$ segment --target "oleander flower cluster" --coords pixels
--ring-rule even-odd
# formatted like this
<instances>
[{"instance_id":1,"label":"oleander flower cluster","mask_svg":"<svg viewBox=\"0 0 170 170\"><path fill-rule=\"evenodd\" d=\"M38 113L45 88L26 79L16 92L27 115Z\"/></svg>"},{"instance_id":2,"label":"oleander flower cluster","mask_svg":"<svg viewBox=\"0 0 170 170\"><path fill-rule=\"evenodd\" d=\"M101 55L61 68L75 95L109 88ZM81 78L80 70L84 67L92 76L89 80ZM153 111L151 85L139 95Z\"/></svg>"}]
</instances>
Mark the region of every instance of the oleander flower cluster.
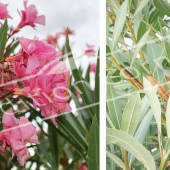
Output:
<instances>
[{"instance_id":1,"label":"oleander flower cluster","mask_svg":"<svg viewBox=\"0 0 170 170\"><path fill-rule=\"evenodd\" d=\"M13 91L15 95L23 95L32 98L34 107L40 107L42 116L49 118L51 118L52 122L56 125L55 118L58 113L62 113L71 109L67 102L69 99L68 91L70 82L70 74L63 61L59 61L62 53L55 50L55 46L47 43L46 41L34 40L23 38L18 38L22 48L17 55L10 57L6 57L6 61L10 62L14 69L17 77L23 85L23 88L15 87Z\"/></svg>"},{"instance_id":2,"label":"oleander flower cluster","mask_svg":"<svg viewBox=\"0 0 170 170\"><path fill-rule=\"evenodd\" d=\"M50 124L58 128L56 121L58 114L64 115L64 112L71 111L69 91L70 89L70 72L65 63L63 58L63 48L59 48L58 42L60 37L68 35L71 36L75 35L75 31L69 28L62 27L62 30L54 35L48 34L45 40L41 40L38 38L33 39L18 37L18 32L22 31L23 27L29 26L36 30L36 23L45 26L46 24L46 18L38 12L35 5L29 5L29 1L23 1L23 10L17 12L20 14L20 21L13 27L8 27L7 20L14 19L8 10L8 4L4 4L0 2L0 40L1 38L1 32L7 23L6 32L7 32L7 36L4 49L1 49L1 43L0 46L0 106L2 103L1 101L7 100L15 101L19 103L24 99L27 106L28 101L32 108L36 111L37 117L41 117L45 120L50 119ZM20 165L24 167L26 163L31 156L27 145L38 146L41 142L40 137L42 129L37 130L31 118L26 116L27 113L31 114L24 104L23 110L24 114L17 113L15 108L11 107L5 110L2 109L0 113L0 155L6 156L6 152L11 152L11 158L17 157ZM80 57L85 56L89 59L92 59L95 55L95 46L87 44ZM83 170L88 170L88 168L83 160L76 165L76 169ZM95 74L96 70L96 63L89 63L89 74ZM77 97L81 102L81 97L80 93L77 89L75 93ZM70 139L70 143L73 144L72 139ZM20 46L15 46L17 42ZM62 135L68 137L64 133ZM83 150L83 154L87 154Z\"/></svg>"},{"instance_id":3,"label":"oleander flower cluster","mask_svg":"<svg viewBox=\"0 0 170 170\"><path fill-rule=\"evenodd\" d=\"M25 117L23 116L19 118L21 119L17 119L12 112L6 112L3 116L2 120L3 126L3 130L1 134L0 132L0 139L2 146L0 146L0 151L2 152L6 151L4 150L6 149L12 152L12 158L16 155L22 167L23 166L24 166L26 160L30 157L30 152L29 154L28 149L26 146L27 143L30 143L39 144L38 138L36 132L36 127L32 125L32 123Z\"/></svg>"},{"instance_id":4,"label":"oleander flower cluster","mask_svg":"<svg viewBox=\"0 0 170 170\"><path fill-rule=\"evenodd\" d=\"M60 61L62 54L61 52L56 50L56 46L44 40L22 38L18 38L21 48L16 55L4 57L0 64L0 98L2 99L6 97L11 94L19 96L25 96L31 98L33 101L33 106L41 109L41 115L46 118L51 119L54 125L56 126L56 122L55 119L59 113L71 110L71 108L68 103L69 97L68 91L70 84L70 72L66 67L64 62ZM0 152L3 153L7 150L12 152L12 159L15 155L17 156L21 166L24 166L25 162L30 156L30 154L26 146L26 143L39 144L38 137L36 133L36 128L27 118L23 116L18 119L14 114L12 110L3 113L2 119L3 129L0 134ZM38 13L35 6L33 5L28 6L28 1L24 1L24 7L26 9L21 11L21 20L17 26L12 31L8 38L9 38L21 30L20 29L28 25L34 28L36 27L35 23L45 25L45 15L38 15ZM7 6L8 5L0 3L0 19L12 18L8 13ZM66 29L65 32L62 34L66 34Z\"/></svg>"}]
</instances>

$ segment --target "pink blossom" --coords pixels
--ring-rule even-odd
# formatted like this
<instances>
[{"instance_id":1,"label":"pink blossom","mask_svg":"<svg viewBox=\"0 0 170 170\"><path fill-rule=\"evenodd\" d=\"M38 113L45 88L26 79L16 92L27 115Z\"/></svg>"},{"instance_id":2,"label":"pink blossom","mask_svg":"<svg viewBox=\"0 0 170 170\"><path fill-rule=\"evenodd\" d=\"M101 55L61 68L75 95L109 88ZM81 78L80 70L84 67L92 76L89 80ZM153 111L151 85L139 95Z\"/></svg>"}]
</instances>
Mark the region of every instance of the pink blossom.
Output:
<instances>
[{"instance_id":1,"label":"pink blossom","mask_svg":"<svg viewBox=\"0 0 170 170\"><path fill-rule=\"evenodd\" d=\"M79 168L79 170L88 170L87 166L85 165L80 165Z\"/></svg>"},{"instance_id":2,"label":"pink blossom","mask_svg":"<svg viewBox=\"0 0 170 170\"><path fill-rule=\"evenodd\" d=\"M2 4L0 1L0 19L4 19L3 20L7 18L11 18L12 20L12 17L8 14L7 7L9 5L5 4Z\"/></svg>"},{"instance_id":3,"label":"pink blossom","mask_svg":"<svg viewBox=\"0 0 170 170\"><path fill-rule=\"evenodd\" d=\"M85 51L85 55L89 56L87 57L95 56L95 53L94 46L88 45L87 43L86 47L87 45L87 49Z\"/></svg>"},{"instance_id":4,"label":"pink blossom","mask_svg":"<svg viewBox=\"0 0 170 170\"><path fill-rule=\"evenodd\" d=\"M96 64L91 64L90 67L90 72L94 72L95 74L96 70Z\"/></svg>"},{"instance_id":5,"label":"pink blossom","mask_svg":"<svg viewBox=\"0 0 170 170\"><path fill-rule=\"evenodd\" d=\"M59 60L62 54L61 52L56 51L54 45L48 44L44 41L24 39L25 38L19 38L19 41L22 47L20 51L16 56L7 58L8 61L12 61L11 63L14 68L18 78L25 79L21 81L24 87L24 88L14 88L14 94L19 95L24 95L33 99L33 103L35 107L41 108L41 112L42 116L51 118L51 119L56 126L55 118L58 113L63 113L63 112L71 110L70 106L67 102L69 99L68 91L70 84L70 75L69 71L65 66L64 62Z\"/></svg>"},{"instance_id":6,"label":"pink blossom","mask_svg":"<svg viewBox=\"0 0 170 170\"><path fill-rule=\"evenodd\" d=\"M18 38L19 41L22 47L22 48L16 56L6 58L6 61L18 61L20 65L18 68L20 70L16 70L16 73L20 73L18 74L18 78L20 78L26 75L28 75L32 73L37 69L43 68L44 66L52 60L58 58L60 58L62 54L61 52L55 50L55 45L48 44L46 41L32 40L24 38ZM14 68L16 66L15 64Z\"/></svg>"},{"instance_id":7,"label":"pink blossom","mask_svg":"<svg viewBox=\"0 0 170 170\"><path fill-rule=\"evenodd\" d=\"M12 158L13 158L15 154L18 158L21 165L22 166L24 166L25 162L30 156L30 155L26 146L27 143L30 143L39 144L38 138L36 132L36 127L34 127L30 121L26 118L23 116L19 118L21 119L16 119L16 118L13 113L12 114L11 111L4 114L2 120L3 126L3 130L1 134L0 135L0 141L2 142L2 146L0 147L0 151L4 153L5 149L10 149L11 147L12 153Z\"/></svg>"},{"instance_id":8,"label":"pink blossom","mask_svg":"<svg viewBox=\"0 0 170 170\"><path fill-rule=\"evenodd\" d=\"M74 30L68 29L68 34L71 35L75 35L75 34ZM63 31L62 34L65 35L66 35L67 31L67 28L63 27Z\"/></svg>"},{"instance_id":9,"label":"pink blossom","mask_svg":"<svg viewBox=\"0 0 170 170\"><path fill-rule=\"evenodd\" d=\"M24 5L25 11L23 11L22 9L21 14L22 12L21 21L18 26L17 29L19 29L27 25L34 27L32 28L36 27L35 23L42 24L40 25L45 25L45 16L43 15L39 15L38 17L38 13L36 9L35 5L33 5L27 6L28 1L24 1Z\"/></svg>"},{"instance_id":10,"label":"pink blossom","mask_svg":"<svg viewBox=\"0 0 170 170\"><path fill-rule=\"evenodd\" d=\"M46 41L50 44L56 44L61 34L62 33L58 33L54 36L50 35L47 35L47 37Z\"/></svg>"}]
</instances>

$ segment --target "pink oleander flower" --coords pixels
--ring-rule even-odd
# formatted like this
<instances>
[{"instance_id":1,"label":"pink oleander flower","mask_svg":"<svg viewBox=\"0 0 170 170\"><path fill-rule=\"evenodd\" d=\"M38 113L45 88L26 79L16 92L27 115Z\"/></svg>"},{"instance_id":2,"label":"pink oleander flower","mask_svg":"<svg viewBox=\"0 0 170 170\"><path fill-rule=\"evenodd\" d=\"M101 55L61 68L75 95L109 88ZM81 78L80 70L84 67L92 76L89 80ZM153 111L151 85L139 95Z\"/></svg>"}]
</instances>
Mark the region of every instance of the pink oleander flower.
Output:
<instances>
[{"instance_id":1,"label":"pink oleander flower","mask_svg":"<svg viewBox=\"0 0 170 170\"><path fill-rule=\"evenodd\" d=\"M7 18L11 18L12 20L12 17L8 14L7 7L9 5L5 4L2 4L0 1L0 19L4 19L3 20Z\"/></svg>"},{"instance_id":2,"label":"pink oleander flower","mask_svg":"<svg viewBox=\"0 0 170 170\"><path fill-rule=\"evenodd\" d=\"M94 46L88 45L87 43L86 47L87 45L87 49L85 51L85 55L89 56L87 57L95 56L95 53Z\"/></svg>"},{"instance_id":3,"label":"pink oleander flower","mask_svg":"<svg viewBox=\"0 0 170 170\"><path fill-rule=\"evenodd\" d=\"M24 1L24 5L25 11L22 10L21 12L22 16L21 17L21 21L15 31L18 30L23 27L27 25L34 27L32 28L36 27L35 23L43 25L45 25L45 16L43 15L39 15L38 17L38 13L36 9L35 5L33 5L27 6L28 1Z\"/></svg>"},{"instance_id":4,"label":"pink oleander flower","mask_svg":"<svg viewBox=\"0 0 170 170\"><path fill-rule=\"evenodd\" d=\"M18 63L14 64L15 70L16 68L19 70L16 70L17 76L18 78L22 78L26 75L28 75L32 73L36 70L42 69L46 64L55 59L59 59L61 57L62 53L55 50L55 45L48 44L46 41L32 40L25 38L18 38L19 41L22 47L22 48L16 56L6 58L6 61L10 62L11 61L17 61ZM19 63L19 67L17 67L17 66Z\"/></svg>"},{"instance_id":5,"label":"pink oleander flower","mask_svg":"<svg viewBox=\"0 0 170 170\"><path fill-rule=\"evenodd\" d=\"M94 72L95 74L96 70L96 64L91 64L90 67L90 72Z\"/></svg>"},{"instance_id":6,"label":"pink oleander flower","mask_svg":"<svg viewBox=\"0 0 170 170\"><path fill-rule=\"evenodd\" d=\"M61 34L62 33L58 33L54 36L50 35L47 35L47 40L46 38L47 43L52 44L54 44L54 46L57 42Z\"/></svg>"},{"instance_id":7,"label":"pink oleander flower","mask_svg":"<svg viewBox=\"0 0 170 170\"><path fill-rule=\"evenodd\" d=\"M16 118L13 113L9 112L8 112L4 114L2 120L3 126L3 130L1 134L0 132L0 141L2 144L2 146L0 146L0 151L4 153L5 149L13 151L12 152L12 159L15 155L17 156L21 166L24 166L25 162L30 156L29 152L26 146L27 143L30 143L39 144L38 138L36 132L36 127L32 125L32 123L26 118L23 116L19 118L21 119L16 119Z\"/></svg>"},{"instance_id":8,"label":"pink oleander flower","mask_svg":"<svg viewBox=\"0 0 170 170\"><path fill-rule=\"evenodd\" d=\"M68 34L71 35L75 35L75 31L70 29L68 29ZM67 31L67 28L63 27L63 30L62 34L65 35L66 35Z\"/></svg>"},{"instance_id":9,"label":"pink oleander flower","mask_svg":"<svg viewBox=\"0 0 170 170\"><path fill-rule=\"evenodd\" d=\"M79 168L79 170L88 170L87 166L85 165L80 165Z\"/></svg>"},{"instance_id":10,"label":"pink oleander flower","mask_svg":"<svg viewBox=\"0 0 170 170\"><path fill-rule=\"evenodd\" d=\"M51 119L56 126L55 118L58 113L63 113L63 112L71 110L70 106L67 102L69 99L68 91L70 84L70 75L69 71L65 66L64 62L59 60L62 54L62 53L55 50L55 46L48 43L44 41L35 40L31 40L23 38L18 38L19 41L22 47L22 48L16 56L11 57L7 57L6 61L12 61L11 64L15 70L17 76L23 84L24 88L14 88L14 94L19 95L24 95L33 99L33 103L35 107L40 107L42 116L51 118Z\"/></svg>"}]
</instances>

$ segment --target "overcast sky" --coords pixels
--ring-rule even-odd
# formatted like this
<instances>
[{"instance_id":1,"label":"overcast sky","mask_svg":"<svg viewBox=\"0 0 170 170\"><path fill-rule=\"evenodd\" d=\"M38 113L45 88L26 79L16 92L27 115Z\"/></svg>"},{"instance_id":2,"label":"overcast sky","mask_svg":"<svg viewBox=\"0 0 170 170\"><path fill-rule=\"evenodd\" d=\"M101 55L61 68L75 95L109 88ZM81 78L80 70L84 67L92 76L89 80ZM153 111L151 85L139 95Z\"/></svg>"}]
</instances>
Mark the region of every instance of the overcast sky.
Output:
<instances>
[{"instance_id":1,"label":"overcast sky","mask_svg":"<svg viewBox=\"0 0 170 170\"><path fill-rule=\"evenodd\" d=\"M85 48L85 44L88 43L91 45L95 45L98 49L99 45L99 0L29 0L27 5L35 4L38 11L40 15L43 14L46 16L46 27L37 24L36 30L28 26L22 29L18 35L23 37L31 38L35 37L35 35L41 39L45 39L46 35L50 33L50 34L54 34L62 30L63 26L67 27L68 25L71 29L75 29L76 35L71 37L71 42L74 42L74 50L77 49ZM20 20L20 17L17 11L17 8L20 12L23 8L24 10L23 0L1 0L2 4L3 3L9 4L8 7L9 14L14 18L8 20L10 25L17 26Z\"/></svg>"}]
</instances>

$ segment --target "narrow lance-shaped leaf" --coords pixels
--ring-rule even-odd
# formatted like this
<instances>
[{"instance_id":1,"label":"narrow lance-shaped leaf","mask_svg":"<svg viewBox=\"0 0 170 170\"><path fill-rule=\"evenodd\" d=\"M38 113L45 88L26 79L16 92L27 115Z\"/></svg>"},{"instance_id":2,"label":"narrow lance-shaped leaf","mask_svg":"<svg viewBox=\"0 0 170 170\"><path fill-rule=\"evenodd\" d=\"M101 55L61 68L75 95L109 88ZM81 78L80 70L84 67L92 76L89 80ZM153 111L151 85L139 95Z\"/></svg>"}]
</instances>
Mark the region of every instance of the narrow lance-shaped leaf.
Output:
<instances>
[{"instance_id":1,"label":"narrow lance-shaped leaf","mask_svg":"<svg viewBox=\"0 0 170 170\"><path fill-rule=\"evenodd\" d=\"M18 41L14 43L10 49L6 52L4 57L6 57L12 53L14 53L14 51L17 47L19 45L19 41Z\"/></svg>"},{"instance_id":2,"label":"narrow lance-shaped leaf","mask_svg":"<svg viewBox=\"0 0 170 170\"><path fill-rule=\"evenodd\" d=\"M110 77L110 75L108 75L107 78L107 104L109 112L109 116L112 122L115 127L115 128L120 129L121 125L122 112L121 109L119 102L116 98L117 97L112 83Z\"/></svg>"},{"instance_id":3,"label":"narrow lance-shaped leaf","mask_svg":"<svg viewBox=\"0 0 170 170\"><path fill-rule=\"evenodd\" d=\"M127 104L125 108L122 116L121 129L122 130L128 133L133 136L136 130L140 116L141 112L141 108L142 108L141 104L141 100L138 92L137 94L132 97L131 98Z\"/></svg>"},{"instance_id":4,"label":"narrow lance-shaped leaf","mask_svg":"<svg viewBox=\"0 0 170 170\"><path fill-rule=\"evenodd\" d=\"M170 33L168 30L167 35L166 34L162 27L162 24L160 23L165 22L163 20L159 19L158 18L158 22L160 27L160 32L161 32L163 37L162 42L164 43L161 43L165 46L167 58L170 60L170 48L168 40L167 36L168 37L169 37L169 33Z\"/></svg>"},{"instance_id":5,"label":"narrow lance-shaped leaf","mask_svg":"<svg viewBox=\"0 0 170 170\"><path fill-rule=\"evenodd\" d=\"M127 7L128 3L127 2L129 1L125 0L124 2L119 9L117 13L116 19L114 27L114 31L112 39L112 46L111 50L114 50L119 38L123 28L127 13Z\"/></svg>"},{"instance_id":6,"label":"narrow lance-shaped leaf","mask_svg":"<svg viewBox=\"0 0 170 170\"><path fill-rule=\"evenodd\" d=\"M57 127L55 127L53 123L49 120L45 120L46 123L52 128L53 128L53 129L55 133L54 135L58 135L58 134L63 138L71 145L72 145L79 155L84 158L84 156L81 149L80 149L79 145L76 144L78 143L73 142L75 141L71 139L74 139L70 136L67 136L70 134L66 132L64 133ZM43 118L40 113L41 112L38 112L35 108L30 105L26 105L30 108L31 116L32 114L35 118L37 115L37 114L42 118Z\"/></svg>"},{"instance_id":7,"label":"narrow lance-shaped leaf","mask_svg":"<svg viewBox=\"0 0 170 170\"><path fill-rule=\"evenodd\" d=\"M123 162L120 158L108 151L106 151L106 155L114 162L120 167L124 170L125 170L125 166Z\"/></svg>"},{"instance_id":8,"label":"narrow lance-shaped leaf","mask_svg":"<svg viewBox=\"0 0 170 170\"><path fill-rule=\"evenodd\" d=\"M133 65L135 61L137 55L140 50L147 42L148 37L149 33L149 29L142 37L138 43L135 47L135 51L133 56L132 57L131 63L130 64L130 68L133 68Z\"/></svg>"},{"instance_id":9,"label":"narrow lance-shaped leaf","mask_svg":"<svg viewBox=\"0 0 170 170\"><path fill-rule=\"evenodd\" d=\"M87 109L89 113L91 116L92 118L94 114L94 108L90 106L93 102L92 98L89 96L91 96L90 89L89 90L83 79L79 73L79 72L75 63L74 57L73 57L69 43L68 31L67 29L66 40L66 47L68 55L68 57L69 61L73 76L75 80L75 83L82 93L81 92L81 96L83 100L84 104L89 105L89 107Z\"/></svg>"},{"instance_id":10,"label":"narrow lance-shaped leaf","mask_svg":"<svg viewBox=\"0 0 170 170\"><path fill-rule=\"evenodd\" d=\"M56 121L57 121L57 123L61 125L63 129L65 129L72 137L85 151L87 148L86 140L85 142L84 140L75 129L66 118L65 116L61 116L59 117L58 117Z\"/></svg>"},{"instance_id":11,"label":"narrow lance-shaped leaf","mask_svg":"<svg viewBox=\"0 0 170 170\"><path fill-rule=\"evenodd\" d=\"M148 43L147 47L148 61L150 68L155 79L158 80L159 83L164 83L163 77L162 74L163 76L163 71L161 67L162 63L162 61L166 53L165 47L163 43L161 43L163 44L159 47L155 42L154 40L153 43L151 37L149 37L149 42L151 43Z\"/></svg>"},{"instance_id":12,"label":"narrow lance-shaped leaf","mask_svg":"<svg viewBox=\"0 0 170 170\"><path fill-rule=\"evenodd\" d=\"M90 135L88 152L88 159L89 157L88 166L89 170L99 170L99 129L98 122L96 116L96 114L93 119L92 124L90 130Z\"/></svg>"},{"instance_id":13,"label":"narrow lance-shaped leaf","mask_svg":"<svg viewBox=\"0 0 170 170\"><path fill-rule=\"evenodd\" d=\"M153 117L153 115L151 111L149 111L145 116L137 130L134 136L140 143L143 143L144 140L147 132L149 128L151 121ZM133 155L129 154L128 157L130 165L131 164L132 164L135 158Z\"/></svg>"},{"instance_id":14,"label":"narrow lance-shaped leaf","mask_svg":"<svg viewBox=\"0 0 170 170\"><path fill-rule=\"evenodd\" d=\"M40 143L41 144L37 145L38 149L39 149L45 158L48 162L48 164L49 162L52 167L53 165L52 160L47 148L45 146L44 148L43 141L42 139L39 139Z\"/></svg>"},{"instance_id":15,"label":"narrow lance-shaped leaf","mask_svg":"<svg viewBox=\"0 0 170 170\"><path fill-rule=\"evenodd\" d=\"M157 123L158 128L161 134L161 108L160 103L157 96L155 89L155 87L153 87L149 81L144 77L143 81L144 83L144 91L149 100L149 102L151 106L152 111Z\"/></svg>"},{"instance_id":16,"label":"narrow lance-shaped leaf","mask_svg":"<svg viewBox=\"0 0 170 170\"><path fill-rule=\"evenodd\" d=\"M143 119L146 114L147 111L149 107L149 104L147 96L144 96L142 99L142 108L140 117L139 122L142 122Z\"/></svg>"},{"instance_id":17,"label":"narrow lance-shaped leaf","mask_svg":"<svg viewBox=\"0 0 170 170\"><path fill-rule=\"evenodd\" d=\"M141 0L138 5L136 10L134 16L138 14L146 5L149 1L150 0Z\"/></svg>"},{"instance_id":18,"label":"narrow lance-shaped leaf","mask_svg":"<svg viewBox=\"0 0 170 170\"><path fill-rule=\"evenodd\" d=\"M95 84L95 88L94 92L95 96L94 95L95 102L97 105L95 107L95 111L97 113L95 113L99 124L99 114L100 116L99 111L100 113L99 109L100 95L99 96L100 90L100 74L99 76L100 72L100 49L98 52L97 65L96 69Z\"/></svg>"},{"instance_id":19,"label":"narrow lance-shaped leaf","mask_svg":"<svg viewBox=\"0 0 170 170\"><path fill-rule=\"evenodd\" d=\"M59 161L60 159L59 154L60 148L59 139L59 135L55 135L55 133L53 129L53 127L52 129L49 125L48 129L49 129L48 133L49 133L48 137L50 144L51 147L50 148L51 153L52 157L53 168L56 169L58 169L59 165Z\"/></svg>"},{"instance_id":20,"label":"narrow lance-shaped leaf","mask_svg":"<svg viewBox=\"0 0 170 170\"><path fill-rule=\"evenodd\" d=\"M168 2L164 0L153 0L153 2L156 8L160 11L168 16L170 16L170 6Z\"/></svg>"},{"instance_id":21,"label":"narrow lance-shaped leaf","mask_svg":"<svg viewBox=\"0 0 170 170\"><path fill-rule=\"evenodd\" d=\"M108 129L107 128L106 133L107 142L111 142L115 144L120 146L122 148L133 154L140 162L142 162L147 170L154 170L156 169L154 160L152 156L146 148L136 139L130 135L125 132L121 130L112 129Z\"/></svg>"},{"instance_id":22,"label":"narrow lance-shaped leaf","mask_svg":"<svg viewBox=\"0 0 170 170\"><path fill-rule=\"evenodd\" d=\"M6 19L0 31L0 60L1 62L4 53L5 45L6 47L7 35L7 19Z\"/></svg>"},{"instance_id":23,"label":"narrow lance-shaped leaf","mask_svg":"<svg viewBox=\"0 0 170 170\"><path fill-rule=\"evenodd\" d=\"M111 128L112 127L114 130L115 128L107 112L106 114L106 118Z\"/></svg>"},{"instance_id":24,"label":"narrow lance-shaped leaf","mask_svg":"<svg viewBox=\"0 0 170 170\"><path fill-rule=\"evenodd\" d=\"M147 30L146 25L145 23L141 21L139 25L139 26L137 34L137 40L139 43L139 41ZM146 20L146 19L145 15L142 19L142 20Z\"/></svg>"},{"instance_id":25,"label":"narrow lance-shaped leaf","mask_svg":"<svg viewBox=\"0 0 170 170\"><path fill-rule=\"evenodd\" d=\"M152 22L157 21L157 18L161 16L162 19L162 15L165 15L157 9L155 9L150 15L149 20L150 25Z\"/></svg>"}]
</instances>

